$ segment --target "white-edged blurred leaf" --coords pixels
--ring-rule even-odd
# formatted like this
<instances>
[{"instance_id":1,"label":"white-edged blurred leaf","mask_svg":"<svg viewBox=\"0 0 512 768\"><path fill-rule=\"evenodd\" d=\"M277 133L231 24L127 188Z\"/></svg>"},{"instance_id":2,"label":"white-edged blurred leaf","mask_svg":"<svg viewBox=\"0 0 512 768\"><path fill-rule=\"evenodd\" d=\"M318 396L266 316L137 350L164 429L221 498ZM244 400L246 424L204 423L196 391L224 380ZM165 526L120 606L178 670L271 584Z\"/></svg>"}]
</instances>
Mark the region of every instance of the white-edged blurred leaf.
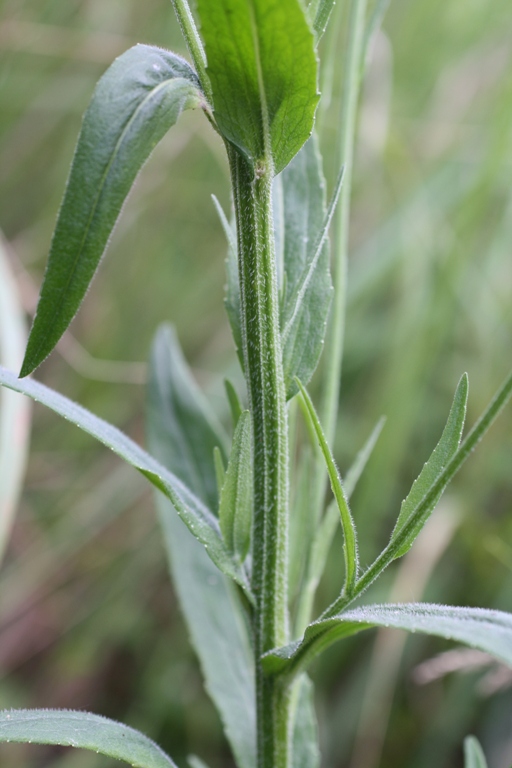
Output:
<instances>
[{"instance_id":1,"label":"white-edged blurred leaf","mask_svg":"<svg viewBox=\"0 0 512 768\"><path fill-rule=\"evenodd\" d=\"M8 542L22 486L29 444L31 404L30 400L4 388L0 393L0 563ZM26 340L26 331L24 315L19 299L17 287L9 266L7 254L7 247L0 232L0 363L10 369L18 370L22 362Z\"/></svg>"},{"instance_id":2,"label":"white-edged blurred leaf","mask_svg":"<svg viewBox=\"0 0 512 768\"><path fill-rule=\"evenodd\" d=\"M5 710L0 712L0 742L10 742L59 745L85 749L123 761L136 768L176 768L175 763L162 751L158 745L140 732L122 724L98 715L80 711L43 709L41 710Z\"/></svg>"},{"instance_id":3,"label":"white-edged blurred leaf","mask_svg":"<svg viewBox=\"0 0 512 768\"><path fill-rule=\"evenodd\" d=\"M233 438L231 451L220 498L219 511L219 522L224 541L228 550L241 564L249 553L252 521L253 493L252 448L252 438L251 417L249 411L243 411L238 421Z\"/></svg>"},{"instance_id":4,"label":"white-edged blurred leaf","mask_svg":"<svg viewBox=\"0 0 512 768\"><path fill-rule=\"evenodd\" d=\"M487 762L479 741L473 736L468 736L464 741L464 768L487 768Z\"/></svg>"}]
</instances>

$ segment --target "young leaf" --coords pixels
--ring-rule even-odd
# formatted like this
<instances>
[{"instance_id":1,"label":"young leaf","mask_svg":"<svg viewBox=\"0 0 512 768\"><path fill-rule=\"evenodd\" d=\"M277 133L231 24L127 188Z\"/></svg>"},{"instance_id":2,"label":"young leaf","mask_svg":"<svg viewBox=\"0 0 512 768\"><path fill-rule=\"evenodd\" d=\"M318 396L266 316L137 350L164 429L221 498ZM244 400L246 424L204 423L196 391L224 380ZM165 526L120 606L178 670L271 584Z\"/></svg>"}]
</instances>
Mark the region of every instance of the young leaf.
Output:
<instances>
[{"instance_id":1,"label":"young leaf","mask_svg":"<svg viewBox=\"0 0 512 768\"><path fill-rule=\"evenodd\" d=\"M296 394L295 375L306 385L316 368L323 346L333 289L329 266L329 253L328 230L339 194L341 178L338 183L328 212L325 203L325 186L317 144L314 135L305 145L282 174L283 205L285 226L284 231L284 297L281 313L283 364L288 399Z\"/></svg>"},{"instance_id":2,"label":"young leaf","mask_svg":"<svg viewBox=\"0 0 512 768\"><path fill-rule=\"evenodd\" d=\"M446 424L439 442L414 483L407 497L402 503L398 519L391 536L391 542L395 541L398 535L410 519L412 514L456 452L459 446L465 421L468 393L468 377L466 373L460 379ZM442 490L429 506L429 513L423 516L418 522L417 526L412 527L410 535L397 552L396 557L401 557L410 549L415 539L426 522L430 513L436 505L441 495Z\"/></svg>"},{"instance_id":3,"label":"young leaf","mask_svg":"<svg viewBox=\"0 0 512 768\"><path fill-rule=\"evenodd\" d=\"M165 464L212 510L218 509L217 481L214 470L213 455L215 447L219 448L222 458L226 460L228 441L223 429L212 412L205 398L191 374L183 355L174 329L168 325L160 327L155 337L152 354L152 366L153 386L159 389L159 419L155 420L152 435L153 452L158 456L166 455ZM147 406L150 410L154 401L150 400Z\"/></svg>"},{"instance_id":4,"label":"young leaf","mask_svg":"<svg viewBox=\"0 0 512 768\"><path fill-rule=\"evenodd\" d=\"M311 0L311 1L308 7L308 15L314 30L317 37L317 41L319 41L325 31L331 14L335 4L335 0Z\"/></svg>"},{"instance_id":5,"label":"young leaf","mask_svg":"<svg viewBox=\"0 0 512 768\"><path fill-rule=\"evenodd\" d=\"M477 739L473 736L469 736L464 741L464 768L487 768L487 763L482 749Z\"/></svg>"},{"instance_id":6,"label":"young leaf","mask_svg":"<svg viewBox=\"0 0 512 768\"><path fill-rule=\"evenodd\" d=\"M238 394L234 385L229 379L225 379L224 383L227 397L229 402L233 424L235 429L243 410Z\"/></svg>"},{"instance_id":7,"label":"young leaf","mask_svg":"<svg viewBox=\"0 0 512 768\"><path fill-rule=\"evenodd\" d=\"M156 145L185 109L198 106L204 99L198 87L198 80L190 65L181 57L161 49L138 44L119 57L98 82L84 119L51 246L48 264L37 312L31 332L21 373L23 377L35 369L52 350L79 308L105 249L124 202L139 171Z\"/></svg>"},{"instance_id":8,"label":"young leaf","mask_svg":"<svg viewBox=\"0 0 512 768\"><path fill-rule=\"evenodd\" d=\"M97 439L130 464L142 474L171 500L180 516L193 534L205 547L210 557L217 567L240 584L251 600L251 594L245 574L234 562L223 544L217 519L201 500L188 489L181 480L163 466L128 437L112 425L95 416L84 408L34 380L20 380L12 373L0 367L0 383L12 390L24 394L45 405Z\"/></svg>"},{"instance_id":9,"label":"young leaf","mask_svg":"<svg viewBox=\"0 0 512 768\"><path fill-rule=\"evenodd\" d=\"M207 71L212 87L215 119L222 135L241 150L253 164L272 162L273 168L266 169L279 173L290 161L311 134L317 101L317 66L314 48L314 38L299 0L203 0L198 0L197 5L208 63Z\"/></svg>"},{"instance_id":10,"label":"young leaf","mask_svg":"<svg viewBox=\"0 0 512 768\"><path fill-rule=\"evenodd\" d=\"M291 765L295 768L320 768L321 761L318 740L318 727L314 703L314 687L307 675L302 675L295 683L295 687L292 693L292 700L296 699L293 709L292 742L292 754Z\"/></svg>"},{"instance_id":11,"label":"young leaf","mask_svg":"<svg viewBox=\"0 0 512 768\"><path fill-rule=\"evenodd\" d=\"M244 411L240 417L234 434L231 452L220 499L219 514L219 519L221 531L228 550L241 564L249 553L252 518L253 492L251 418L249 411Z\"/></svg>"},{"instance_id":12,"label":"young leaf","mask_svg":"<svg viewBox=\"0 0 512 768\"><path fill-rule=\"evenodd\" d=\"M339 614L310 624L301 640L270 652L264 656L265 669L270 673L295 674L306 667L317 655L338 640L373 627L390 627L437 636L465 644L488 653L508 665L512 665L512 614L493 610L421 604L369 605Z\"/></svg>"},{"instance_id":13,"label":"young leaf","mask_svg":"<svg viewBox=\"0 0 512 768\"><path fill-rule=\"evenodd\" d=\"M200 661L207 689L219 711L224 727L240 768L256 768L256 724L253 662L247 628L239 602L228 579L218 572L204 550L183 526L171 504L159 494L156 499L164 535L172 577L193 644ZM173 470L177 467L173 434L176 417L172 412L183 399L182 387L188 390L187 377L174 377L168 365L161 365L158 358L163 355L165 363L169 353L163 344L156 342L153 350L148 395L148 440L151 449L163 464ZM199 493L205 484L196 477L197 485L192 489ZM202 411L199 405L193 421L200 422ZM182 438L186 442L193 436L185 431ZM169 378L166 383L162 377L166 371ZM214 470L210 467L211 476L210 480L214 480ZM169 437L168 441L161 439L166 433Z\"/></svg>"},{"instance_id":14,"label":"young leaf","mask_svg":"<svg viewBox=\"0 0 512 768\"><path fill-rule=\"evenodd\" d=\"M30 401L8 390L1 390L0 395L0 562L1 562L8 542L22 486L29 443L30 427ZM0 362L8 368L17 369L21 362L26 341L26 331L24 313L19 299L17 287L9 266L6 247L0 232Z\"/></svg>"},{"instance_id":15,"label":"young leaf","mask_svg":"<svg viewBox=\"0 0 512 768\"><path fill-rule=\"evenodd\" d=\"M44 710L12 710L0 712L0 742L12 742L56 745L87 749L125 762L136 768L176 768L176 764L162 751L158 745L141 733L122 724L98 715L78 711Z\"/></svg>"},{"instance_id":16,"label":"young leaf","mask_svg":"<svg viewBox=\"0 0 512 768\"><path fill-rule=\"evenodd\" d=\"M352 595L357 578L358 566L357 539L355 527L350 511L339 473L325 437L317 415L309 395L299 380L295 379L300 391L302 401L306 415L317 437L326 465L332 489L340 514L344 536L345 576L345 584L343 592L347 595Z\"/></svg>"}]
</instances>

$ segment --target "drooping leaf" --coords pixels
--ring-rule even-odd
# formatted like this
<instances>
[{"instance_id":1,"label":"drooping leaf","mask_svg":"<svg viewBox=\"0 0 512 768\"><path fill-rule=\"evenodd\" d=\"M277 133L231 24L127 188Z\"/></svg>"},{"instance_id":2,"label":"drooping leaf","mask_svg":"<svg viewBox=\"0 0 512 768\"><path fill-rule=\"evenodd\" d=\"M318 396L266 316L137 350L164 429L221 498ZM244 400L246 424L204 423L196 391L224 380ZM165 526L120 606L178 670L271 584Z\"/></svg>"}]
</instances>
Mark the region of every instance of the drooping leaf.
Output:
<instances>
[{"instance_id":1,"label":"drooping leaf","mask_svg":"<svg viewBox=\"0 0 512 768\"><path fill-rule=\"evenodd\" d=\"M168 325L160 327L155 337L152 360L152 374L160 393L160 399L158 403L159 419L155 419L152 434L153 453L159 457L165 449L166 464L212 510L217 510L218 505L217 484L213 466L213 454L215 446L219 448L223 459L227 458L227 437L190 372L185 360L174 329ZM147 405L150 410L153 406L151 399ZM172 450L173 456L171 462L169 454Z\"/></svg>"},{"instance_id":2,"label":"drooping leaf","mask_svg":"<svg viewBox=\"0 0 512 768\"><path fill-rule=\"evenodd\" d=\"M467 608L418 603L410 604L369 605L342 613L310 624L301 640L270 652L263 657L267 672L293 674L303 669L321 652L338 640L373 627L390 627L442 637L484 651L512 667L512 614L499 611L474 608Z\"/></svg>"},{"instance_id":3,"label":"drooping leaf","mask_svg":"<svg viewBox=\"0 0 512 768\"><path fill-rule=\"evenodd\" d=\"M465 373L460 379L442 436L412 487L407 497L402 503L399 515L391 537L392 543L410 519L413 512L443 471L450 460L456 452L459 446L465 421L468 393L468 378ZM396 557L400 557L408 551L439 500L441 493L433 499L428 511L410 531L410 535L397 552Z\"/></svg>"},{"instance_id":4,"label":"drooping leaf","mask_svg":"<svg viewBox=\"0 0 512 768\"><path fill-rule=\"evenodd\" d=\"M234 433L232 447L225 478L220 498L219 513L219 522L224 541L229 552L240 562L244 561L249 551L252 519L253 493L252 448L252 440L251 417L249 411L244 411L240 416Z\"/></svg>"},{"instance_id":5,"label":"drooping leaf","mask_svg":"<svg viewBox=\"0 0 512 768\"><path fill-rule=\"evenodd\" d=\"M140 472L172 501L178 513L194 535L204 546L213 562L225 573L243 586L250 599L250 591L245 575L232 559L223 544L217 519L201 500L186 487L183 482L119 430L91 413L84 408L34 380L20 380L11 372L0 367L0 384L28 396L34 400L45 405L97 439Z\"/></svg>"},{"instance_id":6,"label":"drooping leaf","mask_svg":"<svg viewBox=\"0 0 512 768\"><path fill-rule=\"evenodd\" d=\"M288 399L296 394L295 375L307 385L316 367L323 347L333 289L329 265L329 253L328 230L339 192L339 182L332 202L327 212L325 198L325 184L316 140L314 135L305 145L282 174L284 233L283 267L284 271L283 299L281 311L281 320L284 373Z\"/></svg>"},{"instance_id":7,"label":"drooping leaf","mask_svg":"<svg viewBox=\"0 0 512 768\"><path fill-rule=\"evenodd\" d=\"M122 724L98 715L79 711L42 709L44 710L12 710L0 712L0 742L13 742L56 745L87 749L125 762L136 768L176 768L175 763L162 751L158 745L140 732Z\"/></svg>"},{"instance_id":8,"label":"drooping leaf","mask_svg":"<svg viewBox=\"0 0 512 768\"><path fill-rule=\"evenodd\" d=\"M358 573L357 535L344 490L339 472L327 442L311 399L300 381L296 379L306 414L315 433L325 461L332 489L340 515L344 536L345 574L345 583L344 592L348 595L353 593Z\"/></svg>"},{"instance_id":9,"label":"drooping leaf","mask_svg":"<svg viewBox=\"0 0 512 768\"><path fill-rule=\"evenodd\" d=\"M9 390L1 390L0 395L0 563L7 545L21 491L28 450L30 426L30 401ZM6 247L0 232L0 362L7 367L16 370L20 366L26 341L26 331L24 314L18 295L17 287L9 266Z\"/></svg>"},{"instance_id":10,"label":"drooping leaf","mask_svg":"<svg viewBox=\"0 0 512 768\"><path fill-rule=\"evenodd\" d=\"M473 736L469 736L464 741L464 768L487 768L487 763L485 756L478 740Z\"/></svg>"},{"instance_id":11,"label":"drooping leaf","mask_svg":"<svg viewBox=\"0 0 512 768\"><path fill-rule=\"evenodd\" d=\"M292 750L291 765L295 768L320 768L320 753L318 741L318 727L314 703L314 687L307 675L301 675L294 685L298 687L292 693L293 724L292 729Z\"/></svg>"},{"instance_id":12,"label":"drooping leaf","mask_svg":"<svg viewBox=\"0 0 512 768\"><path fill-rule=\"evenodd\" d=\"M271 152L274 172L279 173L290 161L311 134L317 101L317 66L314 48L314 38L299 0L216 0L198 0L197 5L208 63L207 71L212 87L215 119L223 136L241 150L253 164L262 163Z\"/></svg>"},{"instance_id":13,"label":"drooping leaf","mask_svg":"<svg viewBox=\"0 0 512 768\"><path fill-rule=\"evenodd\" d=\"M47 269L35 320L30 335L21 375L25 376L35 369L52 350L79 308L105 249L124 202L139 171L156 145L185 109L198 106L203 100L195 73L184 59L165 50L138 44L119 57L98 82L84 119L51 246Z\"/></svg>"},{"instance_id":14,"label":"drooping leaf","mask_svg":"<svg viewBox=\"0 0 512 768\"><path fill-rule=\"evenodd\" d=\"M194 648L199 658L208 691L219 711L226 733L240 768L256 768L256 730L254 672L247 626L232 585L215 567L202 548L183 526L171 504L158 494L157 502L173 580ZM172 411L182 399L181 387L187 389L191 374L178 378L171 376L167 382L162 381L161 374L164 369L157 359L161 355L167 357L168 353L161 344L156 343L153 350L148 398L148 438L150 447L160 461L171 470L179 469L172 437L173 425L175 421ZM215 480L215 468L209 467L209 483ZM200 423L202 411L199 407L193 419ZM193 490L200 493L204 483L199 483ZM171 436L168 442L162 438L166 433ZM184 441L191 437L184 432ZM208 422L203 426L208 431Z\"/></svg>"}]
</instances>

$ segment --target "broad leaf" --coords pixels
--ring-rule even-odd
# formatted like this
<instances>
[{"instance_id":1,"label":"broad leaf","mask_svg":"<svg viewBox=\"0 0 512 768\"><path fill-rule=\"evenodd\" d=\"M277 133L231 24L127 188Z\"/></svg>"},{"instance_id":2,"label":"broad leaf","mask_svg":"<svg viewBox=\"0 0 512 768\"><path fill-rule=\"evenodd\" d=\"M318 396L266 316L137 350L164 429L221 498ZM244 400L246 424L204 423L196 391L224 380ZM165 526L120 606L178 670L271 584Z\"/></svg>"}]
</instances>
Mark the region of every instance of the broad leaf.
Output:
<instances>
[{"instance_id":1,"label":"broad leaf","mask_svg":"<svg viewBox=\"0 0 512 768\"><path fill-rule=\"evenodd\" d=\"M51 246L47 269L36 316L30 336L21 375L25 376L35 369L52 350L79 308L105 249L124 202L140 169L156 145L185 109L198 106L203 99L195 73L184 59L164 50L144 45L137 45L119 57L98 82L84 119Z\"/></svg>"},{"instance_id":2,"label":"broad leaf","mask_svg":"<svg viewBox=\"0 0 512 768\"><path fill-rule=\"evenodd\" d=\"M159 494L157 500L173 581L188 627L193 645L199 658L208 691L219 711L224 727L240 768L256 768L256 730L254 672L247 626L232 585L214 566L204 550L183 526L171 504ZM183 399L182 387L187 389L192 380L190 372L179 378L171 376L166 383L161 376L163 369L158 357L167 358L168 352L157 339L153 350L148 397L148 438L151 449L168 469L179 472L181 465L177 458L172 434L177 415L172 413ZM209 474L208 484L215 481L215 470L211 464L206 470ZM199 406L193 418L199 426L202 416L202 410ZM201 493L205 483L199 482L193 489ZM182 437L186 443L192 436L186 431ZM208 421L203 421L203 427L208 433ZM162 439L166 433L170 440Z\"/></svg>"},{"instance_id":3,"label":"broad leaf","mask_svg":"<svg viewBox=\"0 0 512 768\"><path fill-rule=\"evenodd\" d=\"M267 154L272 154L273 171L278 174L290 161L311 134L317 101L317 66L314 48L314 38L299 0L198 0L197 5L208 63L207 72L210 79L213 95L214 117L223 136L241 150L254 165L271 160Z\"/></svg>"},{"instance_id":4,"label":"broad leaf","mask_svg":"<svg viewBox=\"0 0 512 768\"><path fill-rule=\"evenodd\" d=\"M241 564L249 553L252 519L253 497L252 441L251 417L249 411L244 411L240 417L234 435L230 457L220 498L219 513L219 522L224 541L229 551Z\"/></svg>"},{"instance_id":5,"label":"broad leaf","mask_svg":"<svg viewBox=\"0 0 512 768\"><path fill-rule=\"evenodd\" d=\"M28 451L30 424L30 401L9 390L1 390L0 395L0 563L8 542L21 490ZM0 232L0 360L3 365L16 370L20 366L26 341L26 331L24 313L19 299L17 287L8 263L7 248Z\"/></svg>"},{"instance_id":6,"label":"broad leaf","mask_svg":"<svg viewBox=\"0 0 512 768\"><path fill-rule=\"evenodd\" d=\"M318 739L318 727L314 703L314 687L310 679L305 675L301 675L295 684L296 688L292 691L292 708L293 714L292 737L292 750L291 765L295 768L319 768L321 761Z\"/></svg>"},{"instance_id":7,"label":"broad leaf","mask_svg":"<svg viewBox=\"0 0 512 768\"><path fill-rule=\"evenodd\" d=\"M477 739L473 736L469 736L464 741L464 768L487 768L487 763L482 749Z\"/></svg>"},{"instance_id":8,"label":"broad leaf","mask_svg":"<svg viewBox=\"0 0 512 768\"><path fill-rule=\"evenodd\" d=\"M13 742L56 745L87 749L125 762L136 768L176 768L175 763L162 751L158 745L138 731L107 718L85 712L62 710L11 710L0 712L0 742Z\"/></svg>"},{"instance_id":9,"label":"broad leaf","mask_svg":"<svg viewBox=\"0 0 512 768\"><path fill-rule=\"evenodd\" d=\"M156 456L172 454L172 462L168 460L165 464L212 510L216 510L218 505L217 482L212 468L214 447L219 447L224 460L227 456L227 438L201 391L190 373L173 327L167 325L160 328L155 338L152 360L152 375L159 392L158 413L159 418L153 420L152 441L152 451ZM150 399L148 406L150 412L154 404Z\"/></svg>"},{"instance_id":10,"label":"broad leaf","mask_svg":"<svg viewBox=\"0 0 512 768\"><path fill-rule=\"evenodd\" d=\"M250 591L245 575L233 561L223 544L217 519L201 500L186 487L183 482L119 430L112 425L95 416L84 408L34 380L20 380L12 373L0 367L0 383L12 390L22 393L45 405L97 439L143 474L148 480L171 500L182 519L194 535L205 547L213 562L225 573L242 585L250 597Z\"/></svg>"},{"instance_id":11,"label":"broad leaf","mask_svg":"<svg viewBox=\"0 0 512 768\"><path fill-rule=\"evenodd\" d=\"M325 185L317 143L314 135L305 145L282 174L281 184L283 201L284 237L283 251L284 295L281 311L283 366L288 399L298 392L294 380L295 375L304 383L308 383L317 365L323 346L333 289L329 265L329 254L328 229L339 192L339 183L328 213L325 200Z\"/></svg>"},{"instance_id":12,"label":"broad leaf","mask_svg":"<svg viewBox=\"0 0 512 768\"><path fill-rule=\"evenodd\" d=\"M421 604L408 604L369 605L333 616L310 624L301 640L266 654L264 660L266 672L293 674L304 668L321 652L338 640L373 627L390 627L442 637L479 649L512 666L512 614L499 611L474 608Z\"/></svg>"},{"instance_id":13,"label":"broad leaf","mask_svg":"<svg viewBox=\"0 0 512 768\"><path fill-rule=\"evenodd\" d=\"M459 446L465 421L468 393L468 377L465 373L459 382L445 428L439 441L433 452L415 481L407 497L402 503L400 513L391 537L392 543L410 519L412 514L441 474L450 460L455 454ZM408 551L436 505L442 493L442 490L432 501L428 510L411 530L410 534L397 552L396 557L400 557Z\"/></svg>"}]
</instances>

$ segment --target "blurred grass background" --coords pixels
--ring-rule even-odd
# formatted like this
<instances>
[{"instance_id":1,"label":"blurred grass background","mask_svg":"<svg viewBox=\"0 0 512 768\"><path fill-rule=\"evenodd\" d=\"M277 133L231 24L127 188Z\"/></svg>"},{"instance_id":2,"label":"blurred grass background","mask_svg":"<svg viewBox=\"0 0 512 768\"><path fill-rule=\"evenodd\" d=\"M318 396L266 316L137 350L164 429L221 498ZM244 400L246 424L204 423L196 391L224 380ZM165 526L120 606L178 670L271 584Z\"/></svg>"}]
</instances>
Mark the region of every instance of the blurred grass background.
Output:
<instances>
[{"instance_id":1,"label":"blurred grass background","mask_svg":"<svg viewBox=\"0 0 512 768\"><path fill-rule=\"evenodd\" d=\"M393 0L383 28L372 46L362 103L356 166L345 362L336 455L344 471L382 413L388 422L353 502L365 565L385 542L402 498L439 437L459 375L467 369L471 381L468 422L472 424L512 365L512 12L509 0ZM0 579L0 707L68 707L90 709L143 729L183 766L187 753L196 752L214 768L232 765L215 712L205 694L168 578L149 490L137 476L83 434L37 406L25 491ZM229 207L227 170L220 143L200 114L186 113L153 154L130 196L100 272L64 344L39 371L38 377L143 441L145 362L157 324L172 320L198 378L222 416L222 376L237 365L222 305L225 245L210 194ZM185 51L168 0L3 0L0 4L0 220L26 309L33 308L81 117L95 83L114 57L137 41ZM452 646L425 638L389 634L362 636L333 649L315 667L324 762L329 768L416 768L461 766L461 739L471 731L481 738L492 768L509 768L512 761L512 686L504 670L472 667L422 684L420 664ZM454 482L425 538L408 563L389 573L368 598L418 599L512 610L512 414L509 408ZM105 768L107 758L62 749L10 746L0 748L0 765L12 768ZM339 95L335 84L320 113L327 172L332 185ZM341 545L337 540L319 599L325 602L340 583ZM334 84L341 73L343 36L332 37ZM367 688L370 669L381 683L376 691ZM453 665L468 665L460 654Z\"/></svg>"}]
</instances>

